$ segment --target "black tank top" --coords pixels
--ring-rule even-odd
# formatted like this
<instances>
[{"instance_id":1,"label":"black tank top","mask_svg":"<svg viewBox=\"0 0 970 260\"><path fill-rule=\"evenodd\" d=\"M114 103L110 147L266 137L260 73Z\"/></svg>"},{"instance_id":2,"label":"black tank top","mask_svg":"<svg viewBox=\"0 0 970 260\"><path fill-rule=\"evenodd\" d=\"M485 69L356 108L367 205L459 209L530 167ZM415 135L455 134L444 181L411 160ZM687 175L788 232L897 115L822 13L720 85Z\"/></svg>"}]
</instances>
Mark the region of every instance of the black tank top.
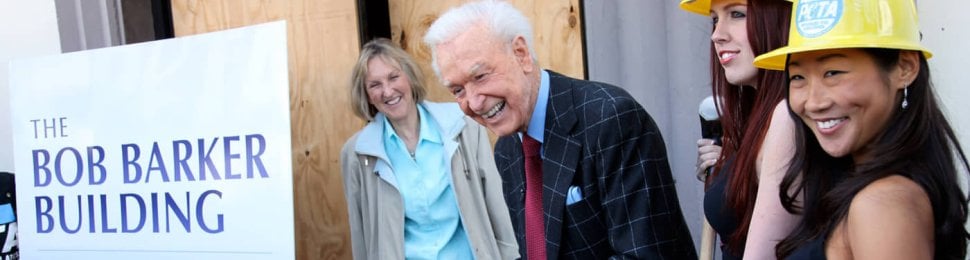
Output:
<instances>
[{"instance_id":1,"label":"black tank top","mask_svg":"<svg viewBox=\"0 0 970 260\"><path fill-rule=\"evenodd\" d=\"M739 221L735 216L735 211L731 208L726 206L726 189L732 174L729 170L735 158L729 158L725 163L718 175L714 178L704 197L704 211L706 218L712 227L717 233L721 240L722 259L727 260L740 260L742 255L734 255L729 252L726 245L730 236L739 227Z\"/></svg>"},{"instance_id":2,"label":"black tank top","mask_svg":"<svg viewBox=\"0 0 970 260\"><path fill-rule=\"evenodd\" d=\"M825 252L825 246L826 240L832 231L828 230L821 235L802 244L794 249L789 256L784 259L788 260L823 260L827 259ZM818 202L819 198L805 197L805 210L814 208ZM837 172L830 176L834 177L831 181L834 183L839 183L846 178L846 172ZM816 194L817 186L808 185L804 188L809 190L808 194ZM850 201L854 198L847 198Z\"/></svg>"},{"instance_id":3,"label":"black tank top","mask_svg":"<svg viewBox=\"0 0 970 260\"><path fill-rule=\"evenodd\" d=\"M788 260L823 260L827 259L825 255L824 239L820 237L812 240L796 248L789 256L784 259Z\"/></svg>"}]
</instances>

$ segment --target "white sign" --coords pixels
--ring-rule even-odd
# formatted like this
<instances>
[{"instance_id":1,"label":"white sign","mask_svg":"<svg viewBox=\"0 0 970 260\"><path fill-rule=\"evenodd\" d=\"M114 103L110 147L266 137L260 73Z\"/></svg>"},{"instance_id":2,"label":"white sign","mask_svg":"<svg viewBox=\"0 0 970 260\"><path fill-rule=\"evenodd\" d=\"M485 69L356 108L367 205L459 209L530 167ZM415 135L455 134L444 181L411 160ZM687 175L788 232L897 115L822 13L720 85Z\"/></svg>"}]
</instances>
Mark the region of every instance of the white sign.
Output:
<instances>
[{"instance_id":1,"label":"white sign","mask_svg":"<svg viewBox=\"0 0 970 260\"><path fill-rule=\"evenodd\" d=\"M10 91L21 254L26 259L293 259L294 255L292 171L285 21L188 37L11 62Z\"/></svg>"}]
</instances>

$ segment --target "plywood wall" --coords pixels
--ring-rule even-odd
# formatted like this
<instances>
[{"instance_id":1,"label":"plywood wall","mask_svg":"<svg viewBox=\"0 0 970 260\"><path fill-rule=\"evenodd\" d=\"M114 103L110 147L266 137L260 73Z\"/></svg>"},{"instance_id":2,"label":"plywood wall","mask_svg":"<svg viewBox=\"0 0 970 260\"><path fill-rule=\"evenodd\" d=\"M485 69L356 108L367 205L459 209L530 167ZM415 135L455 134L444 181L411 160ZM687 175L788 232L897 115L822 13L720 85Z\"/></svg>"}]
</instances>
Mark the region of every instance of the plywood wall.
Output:
<instances>
[{"instance_id":1,"label":"plywood wall","mask_svg":"<svg viewBox=\"0 0 970 260\"><path fill-rule=\"evenodd\" d=\"M293 148L296 251L297 259L351 259L347 212L340 173L339 152L344 141L363 126L363 122L352 115L349 108L349 94L347 87L349 72L359 52L357 18L355 0L291 0L287 1L231 0L172 0L173 22L176 36L189 35L284 19L288 20L292 143ZM530 18L535 28L536 51L542 67L580 78L584 77L580 15L578 0L561 1L543 0L531 1L517 0L512 2ZM415 56L427 74L431 100L450 101L451 97L438 83L430 69L430 55L421 38L428 27L440 13L463 2L455 0L433 1L388 0L393 38Z\"/></svg>"},{"instance_id":2,"label":"plywood wall","mask_svg":"<svg viewBox=\"0 0 970 260\"><path fill-rule=\"evenodd\" d=\"M291 123L294 178L295 239L297 259L350 259L351 255L346 203L344 198L339 163L339 151L344 141L363 126L363 122L352 115L349 108L349 96L347 88L350 70L356 59L359 49L356 7L354 1L317 0L260 1L254 0L172 0L173 21L176 37L214 31L285 19L288 23L288 35Z\"/></svg>"},{"instance_id":3,"label":"plywood wall","mask_svg":"<svg viewBox=\"0 0 970 260\"><path fill-rule=\"evenodd\" d=\"M577 78L585 78L581 18L579 0L511 0L510 2L529 18L534 28L534 46L540 66ZM424 45L422 37L430 25L439 15L451 8L469 1L464 0L413 1L396 0L389 0L392 39L412 54L424 70L429 88L429 99L440 101L453 101L452 96L442 87L431 69L430 62L430 50Z\"/></svg>"}]
</instances>

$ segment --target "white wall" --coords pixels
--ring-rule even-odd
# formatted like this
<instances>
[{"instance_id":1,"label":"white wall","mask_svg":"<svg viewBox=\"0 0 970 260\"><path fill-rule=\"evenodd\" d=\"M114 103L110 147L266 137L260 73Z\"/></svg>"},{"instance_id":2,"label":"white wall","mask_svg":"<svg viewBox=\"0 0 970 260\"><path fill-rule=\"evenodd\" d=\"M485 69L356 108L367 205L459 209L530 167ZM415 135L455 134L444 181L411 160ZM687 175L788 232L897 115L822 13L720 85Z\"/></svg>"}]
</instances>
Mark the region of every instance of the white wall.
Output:
<instances>
[{"instance_id":1,"label":"white wall","mask_svg":"<svg viewBox=\"0 0 970 260\"><path fill-rule=\"evenodd\" d=\"M940 99L943 103L945 111L964 149L970 149L970 116L967 112L967 102L970 98L970 83L967 79L968 71L967 61L970 60L970 16L966 15L966 10L970 9L970 2L961 0L933 0L931 1L918 1L919 13L923 38L922 42L933 52L934 56L929 60L934 86Z\"/></svg>"},{"instance_id":2,"label":"white wall","mask_svg":"<svg viewBox=\"0 0 970 260\"><path fill-rule=\"evenodd\" d=\"M931 74L935 89L944 107L944 110L965 152L970 152L970 136L970 115L967 111L967 100L970 100L970 83L965 79L968 72L966 63L970 58L970 43L970 17L964 13L970 6L970 2L962 0L934 0L930 1L917 1L922 33L923 37L922 42L935 54L929 61ZM960 174L962 187L967 191L967 174ZM970 227L969 221L965 226Z\"/></svg>"},{"instance_id":3,"label":"white wall","mask_svg":"<svg viewBox=\"0 0 970 260\"><path fill-rule=\"evenodd\" d=\"M0 43L0 171L14 172L13 163L9 98L8 78L8 62L13 59L17 59L34 56L60 53L60 44L54 0L33 0L29 1L13 0L0 0Z\"/></svg>"}]
</instances>

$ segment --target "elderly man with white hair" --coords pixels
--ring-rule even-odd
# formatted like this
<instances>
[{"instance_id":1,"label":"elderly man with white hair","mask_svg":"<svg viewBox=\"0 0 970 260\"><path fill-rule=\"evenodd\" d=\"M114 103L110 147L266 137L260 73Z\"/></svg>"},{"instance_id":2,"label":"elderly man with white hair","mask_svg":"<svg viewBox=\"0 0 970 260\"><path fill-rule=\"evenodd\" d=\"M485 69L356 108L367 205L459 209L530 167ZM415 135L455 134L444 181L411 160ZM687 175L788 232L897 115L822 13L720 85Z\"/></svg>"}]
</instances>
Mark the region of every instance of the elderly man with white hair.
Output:
<instances>
[{"instance_id":1,"label":"elderly man with white hair","mask_svg":"<svg viewBox=\"0 0 970 260\"><path fill-rule=\"evenodd\" d=\"M464 113L500 136L495 148L495 160L503 180L503 187L521 255L528 259L697 259L693 243L682 214L661 135L651 117L625 90L607 84L580 80L539 68L532 47L532 29L527 18L507 2L484 1L469 3L448 11L432 24L423 40L431 49L435 73L456 99Z\"/></svg>"}]
</instances>

